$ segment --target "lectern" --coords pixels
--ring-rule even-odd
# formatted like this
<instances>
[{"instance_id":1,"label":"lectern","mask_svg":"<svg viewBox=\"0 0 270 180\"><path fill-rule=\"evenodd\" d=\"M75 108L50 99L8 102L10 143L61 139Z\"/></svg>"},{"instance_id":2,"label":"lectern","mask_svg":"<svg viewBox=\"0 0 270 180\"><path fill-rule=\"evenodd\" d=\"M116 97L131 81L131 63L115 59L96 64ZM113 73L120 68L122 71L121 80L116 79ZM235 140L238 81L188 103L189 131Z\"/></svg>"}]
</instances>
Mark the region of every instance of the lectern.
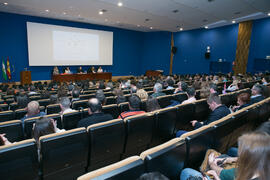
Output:
<instances>
[{"instance_id":1,"label":"lectern","mask_svg":"<svg viewBox=\"0 0 270 180\"><path fill-rule=\"evenodd\" d=\"M30 84L31 82L31 71L21 71L20 73L21 83L22 85L26 84Z\"/></svg>"}]
</instances>

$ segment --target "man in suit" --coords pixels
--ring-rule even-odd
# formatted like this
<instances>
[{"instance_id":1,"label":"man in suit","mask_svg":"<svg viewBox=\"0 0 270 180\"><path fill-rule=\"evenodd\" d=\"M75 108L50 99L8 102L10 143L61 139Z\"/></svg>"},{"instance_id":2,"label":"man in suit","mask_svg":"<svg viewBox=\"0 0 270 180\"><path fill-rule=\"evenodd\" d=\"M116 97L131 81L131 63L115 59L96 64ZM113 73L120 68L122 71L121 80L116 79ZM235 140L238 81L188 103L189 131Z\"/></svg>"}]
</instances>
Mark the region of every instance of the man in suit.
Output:
<instances>
[{"instance_id":1,"label":"man in suit","mask_svg":"<svg viewBox=\"0 0 270 180\"><path fill-rule=\"evenodd\" d=\"M113 118L111 114L106 114L102 112L102 106L100 101L96 98L91 98L88 102L88 107L89 105L88 112L89 116L79 121L77 127L83 127L87 128L89 126L93 124L104 122L110 120L114 119Z\"/></svg>"},{"instance_id":2,"label":"man in suit","mask_svg":"<svg viewBox=\"0 0 270 180\"><path fill-rule=\"evenodd\" d=\"M253 104L258 102L264 99L264 96L262 95L263 91L263 86L259 84L255 84L252 88L251 91L252 89L252 95L250 100L250 104Z\"/></svg>"},{"instance_id":3,"label":"man in suit","mask_svg":"<svg viewBox=\"0 0 270 180\"><path fill-rule=\"evenodd\" d=\"M178 87L179 88L176 88L174 92L175 94L178 93L182 93L186 92L186 91L188 87L187 83L186 83L182 81L181 81L177 83Z\"/></svg>"}]
</instances>

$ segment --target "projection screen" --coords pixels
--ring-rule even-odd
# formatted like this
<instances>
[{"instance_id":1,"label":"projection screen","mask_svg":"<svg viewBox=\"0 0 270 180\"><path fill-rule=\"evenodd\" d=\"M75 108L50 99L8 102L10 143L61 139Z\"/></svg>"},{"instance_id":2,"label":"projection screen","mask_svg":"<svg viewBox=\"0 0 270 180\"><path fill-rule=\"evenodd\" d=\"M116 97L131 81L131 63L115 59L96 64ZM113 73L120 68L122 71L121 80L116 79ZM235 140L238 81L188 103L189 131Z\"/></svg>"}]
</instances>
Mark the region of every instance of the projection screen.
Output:
<instances>
[{"instance_id":1,"label":"projection screen","mask_svg":"<svg viewBox=\"0 0 270 180\"><path fill-rule=\"evenodd\" d=\"M113 32L96 30L87 29L53 25L43 24L39 23L27 22L28 51L29 61L29 66L56 66L79 65L112 65L113 63L112 56L113 58Z\"/></svg>"}]
</instances>

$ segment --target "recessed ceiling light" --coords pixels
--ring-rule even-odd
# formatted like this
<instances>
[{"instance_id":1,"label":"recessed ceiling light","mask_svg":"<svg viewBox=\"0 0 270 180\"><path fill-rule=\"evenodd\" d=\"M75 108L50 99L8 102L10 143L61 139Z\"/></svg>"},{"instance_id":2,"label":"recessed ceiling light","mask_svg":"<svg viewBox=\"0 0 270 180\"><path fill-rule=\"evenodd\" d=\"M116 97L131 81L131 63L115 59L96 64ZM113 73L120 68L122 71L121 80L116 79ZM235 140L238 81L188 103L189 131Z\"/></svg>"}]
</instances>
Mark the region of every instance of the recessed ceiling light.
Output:
<instances>
[{"instance_id":1,"label":"recessed ceiling light","mask_svg":"<svg viewBox=\"0 0 270 180\"><path fill-rule=\"evenodd\" d=\"M108 20L109 19L105 19L106 23Z\"/></svg>"},{"instance_id":2,"label":"recessed ceiling light","mask_svg":"<svg viewBox=\"0 0 270 180\"><path fill-rule=\"evenodd\" d=\"M123 4L122 2L118 2L118 4L116 4L120 7L124 5Z\"/></svg>"},{"instance_id":3,"label":"recessed ceiling light","mask_svg":"<svg viewBox=\"0 0 270 180\"><path fill-rule=\"evenodd\" d=\"M235 19L234 21L233 19L232 23L236 23Z\"/></svg>"},{"instance_id":4,"label":"recessed ceiling light","mask_svg":"<svg viewBox=\"0 0 270 180\"><path fill-rule=\"evenodd\" d=\"M7 1L6 3L5 1L4 5L8 5Z\"/></svg>"},{"instance_id":5,"label":"recessed ceiling light","mask_svg":"<svg viewBox=\"0 0 270 180\"><path fill-rule=\"evenodd\" d=\"M150 29L153 29L153 27L150 27Z\"/></svg>"},{"instance_id":6,"label":"recessed ceiling light","mask_svg":"<svg viewBox=\"0 0 270 180\"><path fill-rule=\"evenodd\" d=\"M268 16L270 16L270 13L268 13Z\"/></svg>"},{"instance_id":7,"label":"recessed ceiling light","mask_svg":"<svg viewBox=\"0 0 270 180\"><path fill-rule=\"evenodd\" d=\"M49 10L47 9L44 11L49 12Z\"/></svg>"},{"instance_id":8,"label":"recessed ceiling light","mask_svg":"<svg viewBox=\"0 0 270 180\"><path fill-rule=\"evenodd\" d=\"M208 26L205 26L205 29L208 29Z\"/></svg>"},{"instance_id":9,"label":"recessed ceiling light","mask_svg":"<svg viewBox=\"0 0 270 180\"><path fill-rule=\"evenodd\" d=\"M178 29L181 31L183 31L183 28Z\"/></svg>"},{"instance_id":10,"label":"recessed ceiling light","mask_svg":"<svg viewBox=\"0 0 270 180\"><path fill-rule=\"evenodd\" d=\"M119 21L115 22L118 24L121 22Z\"/></svg>"},{"instance_id":11,"label":"recessed ceiling light","mask_svg":"<svg viewBox=\"0 0 270 180\"><path fill-rule=\"evenodd\" d=\"M103 11L99 11L99 15L102 15L103 13Z\"/></svg>"},{"instance_id":12,"label":"recessed ceiling light","mask_svg":"<svg viewBox=\"0 0 270 180\"><path fill-rule=\"evenodd\" d=\"M78 16L79 17L81 17L80 13Z\"/></svg>"},{"instance_id":13,"label":"recessed ceiling light","mask_svg":"<svg viewBox=\"0 0 270 180\"><path fill-rule=\"evenodd\" d=\"M64 15L66 15L66 12L63 12Z\"/></svg>"},{"instance_id":14,"label":"recessed ceiling light","mask_svg":"<svg viewBox=\"0 0 270 180\"><path fill-rule=\"evenodd\" d=\"M137 27L140 27L140 25L137 25Z\"/></svg>"}]
</instances>

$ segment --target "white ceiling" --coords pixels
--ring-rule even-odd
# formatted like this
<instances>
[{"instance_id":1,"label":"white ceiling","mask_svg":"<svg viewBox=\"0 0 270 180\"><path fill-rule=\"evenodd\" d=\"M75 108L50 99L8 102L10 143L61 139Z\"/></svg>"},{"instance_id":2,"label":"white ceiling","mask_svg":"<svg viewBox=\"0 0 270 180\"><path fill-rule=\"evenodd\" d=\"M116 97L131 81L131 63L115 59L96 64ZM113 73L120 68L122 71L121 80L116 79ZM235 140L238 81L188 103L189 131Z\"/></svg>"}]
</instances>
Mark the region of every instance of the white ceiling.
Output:
<instances>
[{"instance_id":1,"label":"white ceiling","mask_svg":"<svg viewBox=\"0 0 270 180\"><path fill-rule=\"evenodd\" d=\"M0 0L0 11L28 15L75 21L117 27L127 29L142 31L170 31L174 32L179 31L180 27L186 30L200 28L206 26L210 28L227 25L232 23L232 20L237 20L236 22L267 17L267 15L270 11L270 0ZM99 15L99 11L103 9L108 10L103 15ZM118 8L117 4L118 2L122 2L123 6ZM173 13L174 9L179 11L177 13ZM49 13L45 11L49 9ZM145 20L149 18L149 22ZM3 4L8 2L8 5Z\"/></svg>"}]
</instances>

